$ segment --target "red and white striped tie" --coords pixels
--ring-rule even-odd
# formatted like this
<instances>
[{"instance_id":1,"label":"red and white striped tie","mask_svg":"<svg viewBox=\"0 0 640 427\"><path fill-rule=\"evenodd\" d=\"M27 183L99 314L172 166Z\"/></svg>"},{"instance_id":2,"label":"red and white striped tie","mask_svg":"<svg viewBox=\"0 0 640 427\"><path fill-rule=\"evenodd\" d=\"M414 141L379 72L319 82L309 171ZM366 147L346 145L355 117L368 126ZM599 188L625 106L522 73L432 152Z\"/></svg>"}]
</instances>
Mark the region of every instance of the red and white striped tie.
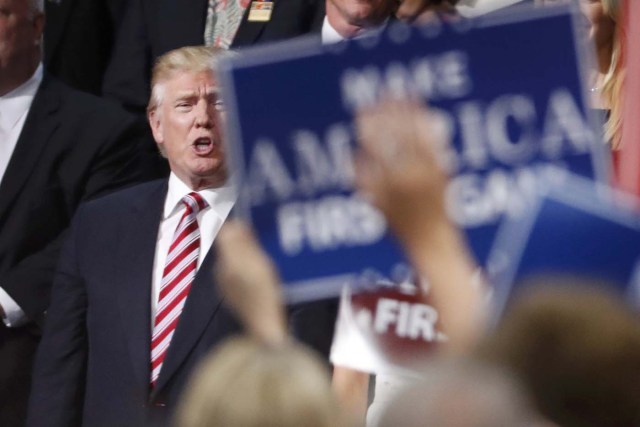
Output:
<instances>
[{"instance_id":1,"label":"red and white striped tie","mask_svg":"<svg viewBox=\"0 0 640 427\"><path fill-rule=\"evenodd\" d=\"M162 278L151 343L151 387L155 386L166 354L197 270L197 265L200 248L200 233L197 220L197 213L208 205L198 193L192 192L184 197L181 201L186 207L185 211L176 229L166 260Z\"/></svg>"}]
</instances>

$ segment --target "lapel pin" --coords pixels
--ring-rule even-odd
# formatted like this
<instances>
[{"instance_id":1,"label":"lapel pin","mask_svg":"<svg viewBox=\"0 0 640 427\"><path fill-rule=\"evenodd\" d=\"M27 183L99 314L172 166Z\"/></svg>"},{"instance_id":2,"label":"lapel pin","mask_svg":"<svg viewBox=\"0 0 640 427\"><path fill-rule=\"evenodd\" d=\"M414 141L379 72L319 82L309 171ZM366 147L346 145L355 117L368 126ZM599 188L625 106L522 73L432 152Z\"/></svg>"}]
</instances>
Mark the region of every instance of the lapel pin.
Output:
<instances>
[{"instance_id":1,"label":"lapel pin","mask_svg":"<svg viewBox=\"0 0 640 427\"><path fill-rule=\"evenodd\" d=\"M273 8L273 1L255 0L251 2L248 18L248 22L266 22L270 21Z\"/></svg>"}]
</instances>

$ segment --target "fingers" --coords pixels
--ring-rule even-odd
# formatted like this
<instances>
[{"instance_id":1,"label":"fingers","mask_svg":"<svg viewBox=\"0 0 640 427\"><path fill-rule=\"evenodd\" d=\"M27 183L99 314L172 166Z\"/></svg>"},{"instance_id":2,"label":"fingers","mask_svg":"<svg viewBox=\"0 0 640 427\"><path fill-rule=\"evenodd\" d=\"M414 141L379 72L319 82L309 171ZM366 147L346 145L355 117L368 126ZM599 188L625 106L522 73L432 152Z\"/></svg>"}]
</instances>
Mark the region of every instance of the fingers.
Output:
<instances>
[{"instance_id":1,"label":"fingers","mask_svg":"<svg viewBox=\"0 0 640 427\"><path fill-rule=\"evenodd\" d=\"M439 3L439 0L401 0L398 8L396 12L396 17L401 20L412 22L422 13L424 12L435 3Z\"/></svg>"},{"instance_id":2,"label":"fingers","mask_svg":"<svg viewBox=\"0 0 640 427\"><path fill-rule=\"evenodd\" d=\"M438 13L452 13L455 9L455 5L459 0L400 0L398 8L396 12L396 17L401 20L408 22L413 22L415 21L423 23L436 18Z\"/></svg>"},{"instance_id":3,"label":"fingers","mask_svg":"<svg viewBox=\"0 0 640 427\"><path fill-rule=\"evenodd\" d=\"M446 219L444 211L444 195L447 179L446 175L440 166L439 157L444 157L440 152L448 144L441 120L416 101L386 99L376 106L359 112L356 118L356 131L360 149L357 153L355 166L357 187L386 217L390 225L399 236L411 235L413 229L429 227Z\"/></svg>"},{"instance_id":4,"label":"fingers","mask_svg":"<svg viewBox=\"0 0 640 427\"><path fill-rule=\"evenodd\" d=\"M370 165L381 172L386 173L391 169L405 168L414 163L418 163L422 166L439 167L436 163L435 149L444 145L443 138L442 125L437 118L425 110L425 108L415 101L397 100L387 100L382 102L377 106L360 112L356 119L356 130L360 146L363 154L360 158L360 169L364 168L363 163ZM372 170L364 173L371 174Z\"/></svg>"}]
</instances>

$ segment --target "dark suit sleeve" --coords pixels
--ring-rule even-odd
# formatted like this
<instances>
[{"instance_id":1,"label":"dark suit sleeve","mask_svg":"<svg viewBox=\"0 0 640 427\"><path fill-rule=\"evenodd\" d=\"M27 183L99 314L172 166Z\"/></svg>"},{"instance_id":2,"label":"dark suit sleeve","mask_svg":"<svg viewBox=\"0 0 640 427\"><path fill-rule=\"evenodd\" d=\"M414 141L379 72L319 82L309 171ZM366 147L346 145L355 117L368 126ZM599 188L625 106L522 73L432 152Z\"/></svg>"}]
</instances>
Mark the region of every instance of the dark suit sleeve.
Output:
<instances>
[{"instance_id":1,"label":"dark suit sleeve","mask_svg":"<svg viewBox=\"0 0 640 427\"><path fill-rule=\"evenodd\" d=\"M299 304L288 307L288 324L291 334L298 340L314 350L328 363L336 322L339 304L339 300L335 298Z\"/></svg>"},{"instance_id":2,"label":"dark suit sleeve","mask_svg":"<svg viewBox=\"0 0 640 427\"><path fill-rule=\"evenodd\" d=\"M126 109L137 114L141 114L145 111L150 91L150 76L152 63L152 55L142 0L129 0L122 23L118 31L110 62L105 73L103 85L103 95L116 101Z\"/></svg>"},{"instance_id":3,"label":"dark suit sleeve","mask_svg":"<svg viewBox=\"0 0 640 427\"><path fill-rule=\"evenodd\" d=\"M43 218L42 224L34 224L33 227L46 227L57 221L56 213L67 210L70 218L79 203L102 195L124 186L146 179L140 171L140 146L144 137L146 125L118 110L108 109L97 109L91 117L86 117L87 138L78 142L85 144L82 159L75 159L59 171L62 188L56 188L50 191L60 193L43 195L51 199L52 207L50 220ZM48 306L51 288L51 280L55 271L60 249L66 232L62 231L51 242L42 249L29 255L14 267L0 277L0 285L16 302L30 319L42 326L44 312ZM85 168L79 177L76 169ZM71 152L67 156L75 156Z\"/></svg>"},{"instance_id":4,"label":"dark suit sleeve","mask_svg":"<svg viewBox=\"0 0 640 427\"><path fill-rule=\"evenodd\" d=\"M71 427L81 425L82 411L85 390L87 346L86 324L87 302L86 290L78 268L78 244L80 212L74 222L69 238L64 245L61 254L59 267L54 282L51 305L44 335L38 350L35 364L27 425L36 427Z\"/></svg>"}]
</instances>

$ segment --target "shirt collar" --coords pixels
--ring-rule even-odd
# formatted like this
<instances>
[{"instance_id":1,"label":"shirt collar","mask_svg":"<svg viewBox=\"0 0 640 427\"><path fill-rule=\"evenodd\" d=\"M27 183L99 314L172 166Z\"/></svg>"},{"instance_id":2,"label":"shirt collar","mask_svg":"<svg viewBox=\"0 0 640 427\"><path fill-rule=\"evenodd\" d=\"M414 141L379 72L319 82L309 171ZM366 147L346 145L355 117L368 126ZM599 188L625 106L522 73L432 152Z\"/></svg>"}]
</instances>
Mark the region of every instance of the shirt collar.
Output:
<instances>
[{"instance_id":1,"label":"shirt collar","mask_svg":"<svg viewBox=\"0 0 640 427\"><path fill-rule=\"evenodd\" d=\"M335 29L330 23L326 15L325 15L322 27L321 34L321 39L323 44L328 44L337 43L346 40L346 38L339 34ZM377 33L381 32L388 25L389 18L387 18L382 24L376 27L368 29L357 35L354 39L360 38L360 37Z\"/></svg>"},{"instance_id":2,"label":"shirt collar","mask_svg":"<svg viewBox=\"0 0 640 427\"><path fill-rule=\"evenodd\" d=\"M0 128L9 130L15 126L21 117L27 113L35 96L43 76L43 70L42 63L40 63L32 76L25 82L5 95L0 97Z\"/></svg>"},{"instance_id":3,"label":"shirt collar","mask_svg":"<svg viewBox=\"0 0 640 427\"><path fill-rule=\"evenodd\" d=\"M204 189L196 192L208 203L208 208L212 209L224 220L232 208L237 196L236 186L232 184L233 180L229 179L224 185L220 187ZM167 196L165 202L163 214L163 219L166 219L183 207L181 203L182 198L193 191L172 172L169 178Z\"/></svg>"}]
</instances>

